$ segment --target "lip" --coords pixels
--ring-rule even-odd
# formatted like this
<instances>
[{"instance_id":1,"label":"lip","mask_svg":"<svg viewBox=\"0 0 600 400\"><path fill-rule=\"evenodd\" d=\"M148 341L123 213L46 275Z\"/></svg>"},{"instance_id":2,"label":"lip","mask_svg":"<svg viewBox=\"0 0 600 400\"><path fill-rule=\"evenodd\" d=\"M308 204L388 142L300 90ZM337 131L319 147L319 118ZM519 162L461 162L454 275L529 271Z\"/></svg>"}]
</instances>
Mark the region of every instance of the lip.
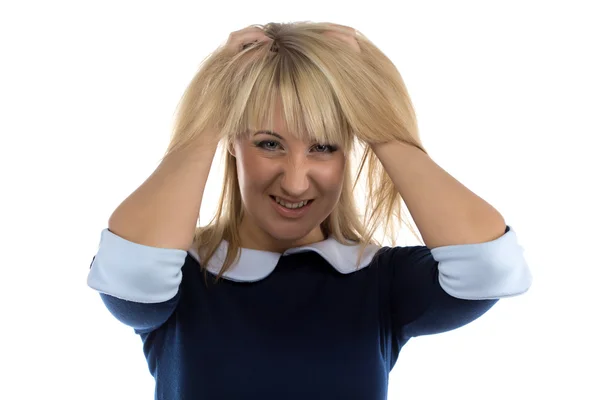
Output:
<instances>
[{"instance_id":1,"label":"lip","mask_svg":"<svg viewBox=\"0 0 600 400\"><path fill-rule=\"evenodd\" d=\"M269 197L275 198L275 197L279 198L285 202L295 204L293 203L298 203L307 200L314 200L312 199L291 199L280 196L272 195Z\"/></svg>"},{"instance_id":2,"label":"lip","mask_svg":"<svg viewBox=\"0 0 600 400\"><path fill-rule=\"evenodd\" d=\"M295 219L300 218L306 214L310 209L314 201L310 200L308 204L300 208L294 209L289 209L278 204L275 200L275 196L269 196L271 203L275 209L279 214L285 218ZM287 201L286 199L279 197L283 200Z\"/></svg>"}]
</instances>

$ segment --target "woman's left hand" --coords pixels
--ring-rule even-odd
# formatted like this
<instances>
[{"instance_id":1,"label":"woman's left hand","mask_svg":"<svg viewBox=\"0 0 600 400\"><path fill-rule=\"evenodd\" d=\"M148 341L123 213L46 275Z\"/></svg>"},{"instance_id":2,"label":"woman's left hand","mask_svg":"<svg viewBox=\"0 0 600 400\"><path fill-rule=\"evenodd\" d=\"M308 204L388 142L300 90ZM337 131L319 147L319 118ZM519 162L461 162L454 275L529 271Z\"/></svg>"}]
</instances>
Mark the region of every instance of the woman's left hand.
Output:
<instances>
[{"instance_id":1,"label":"woman's left hand","mask_svg":"<svg viewBox=\"0 0 600 400\"><path fill-rule=\"evenodd\" d=\"M357 33L356 29L346 26L337 24L329 23L325 23L334 29L324 32L325 35L336 38L343 41L348 44L356 51L360 53L361 50L358 42L356 37Z\"/></svg>"}]
</instances>

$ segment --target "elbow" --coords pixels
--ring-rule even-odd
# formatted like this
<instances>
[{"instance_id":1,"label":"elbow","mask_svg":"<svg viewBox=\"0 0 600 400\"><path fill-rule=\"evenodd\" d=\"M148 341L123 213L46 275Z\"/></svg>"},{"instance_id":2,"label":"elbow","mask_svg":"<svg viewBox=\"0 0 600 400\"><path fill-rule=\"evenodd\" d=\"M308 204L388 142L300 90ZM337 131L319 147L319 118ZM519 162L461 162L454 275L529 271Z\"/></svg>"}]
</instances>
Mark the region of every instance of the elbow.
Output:
<instances>
[{"instance_id":1,"label":"elbow","mask_svg":"<svg viewBox=\"0 0 600 400\"><path fill-rule=\"evenodd\" d=\"M501 237L492 241L478 244L447 246L431 250L439 265L439 280L442 287L447 293L454 297L472 300L498 299L520 295L526 292L530 289L533 280L531 272L523 253L523 248L518 244L515 232L511 228Z\"/></svg>"}]
</instances>

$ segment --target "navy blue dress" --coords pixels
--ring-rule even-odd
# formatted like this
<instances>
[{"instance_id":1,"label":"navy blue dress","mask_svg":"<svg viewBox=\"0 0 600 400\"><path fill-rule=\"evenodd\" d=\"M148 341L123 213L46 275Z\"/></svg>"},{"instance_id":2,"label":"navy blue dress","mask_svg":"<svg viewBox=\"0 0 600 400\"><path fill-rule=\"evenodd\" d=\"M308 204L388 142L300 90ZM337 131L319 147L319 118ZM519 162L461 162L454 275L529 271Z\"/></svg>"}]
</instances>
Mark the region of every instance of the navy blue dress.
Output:
<instances>
[{"instance_id":1,"label":"navy blue dress","mask_svg":"<svg viewBox=\"0 0 600 400\"><path fill-rule=\"evenodd\" d=\"M141 337L149 369L156 382L155 399L289 399L386 399L389 373L397 361L401 349L412 337L443 332L465 325L489 310L500 298L524 293L531 285L531 275L514 232L507 226L506 233L494 241L478 244L448 246L431 249L424 246L382 247L369 246L358 263L358 246L347 246L330 239L311 245L289 250L282 254L243 249L238 260L218 283L214 279L222 264L227 247L225 241L207 265L207 275L201 270L199 257L195 250L159 249L130 242L105 229L88 277L88 285L98 291L108 310Z\"/></svg>"}]
</instances>

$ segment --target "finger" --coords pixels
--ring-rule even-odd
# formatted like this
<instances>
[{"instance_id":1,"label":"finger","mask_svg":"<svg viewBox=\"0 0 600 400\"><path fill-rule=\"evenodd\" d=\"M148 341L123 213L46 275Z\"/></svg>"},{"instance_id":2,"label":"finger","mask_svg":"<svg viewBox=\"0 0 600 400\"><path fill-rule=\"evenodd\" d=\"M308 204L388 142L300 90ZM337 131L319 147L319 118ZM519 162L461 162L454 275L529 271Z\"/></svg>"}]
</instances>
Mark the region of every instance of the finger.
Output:
<instances>
[{"instance_id":1,"label":"finger","mask_svg":"<svg viewBox=\"0 0 600 400\"><path fill-rule=\"evenodd\" d=\"M244 40L253 37L257 37L266 36L263 29L259 26L252 25L237 31L232 32L230 35L230 40L235 41Z\"/></svg>"},{"instance_id":2,"label":"finger","mask_svg":"<svg viewBox=\"0 0 600 400\"><path fill-rule=\"evenodd\" d=\"M258 42L268 41L269 39L263 31L257 28L251 29L246 29L232 33L228 41L230 46L240 49L244 47L245 45L253 43Z\"/></svg>"},{"instance_id":3,"label":"finger","mask_svg":"<svg viewBox=\"0 0 600 400\"><path fill-rule=\"evenodd\" d=\"M345 33L346 33L353 36L356 35L356 29L345 25L343 25L332 23L324 23L324 24L337 28Z\"/></svg>"},{"instance_id":4,"label":"finger","mask_svg":"<svg viewBox=\"0 0 600 400\"><path fill-rule=\"evenodd\" d=\"M345 43L349 45L356 51L360 52L360 45L359 45L357 40L354 36L350 36L344 33L342 33L334 31L327 31L323 33L325 35L344 42Z\"/></svg>"}]
</instances>

